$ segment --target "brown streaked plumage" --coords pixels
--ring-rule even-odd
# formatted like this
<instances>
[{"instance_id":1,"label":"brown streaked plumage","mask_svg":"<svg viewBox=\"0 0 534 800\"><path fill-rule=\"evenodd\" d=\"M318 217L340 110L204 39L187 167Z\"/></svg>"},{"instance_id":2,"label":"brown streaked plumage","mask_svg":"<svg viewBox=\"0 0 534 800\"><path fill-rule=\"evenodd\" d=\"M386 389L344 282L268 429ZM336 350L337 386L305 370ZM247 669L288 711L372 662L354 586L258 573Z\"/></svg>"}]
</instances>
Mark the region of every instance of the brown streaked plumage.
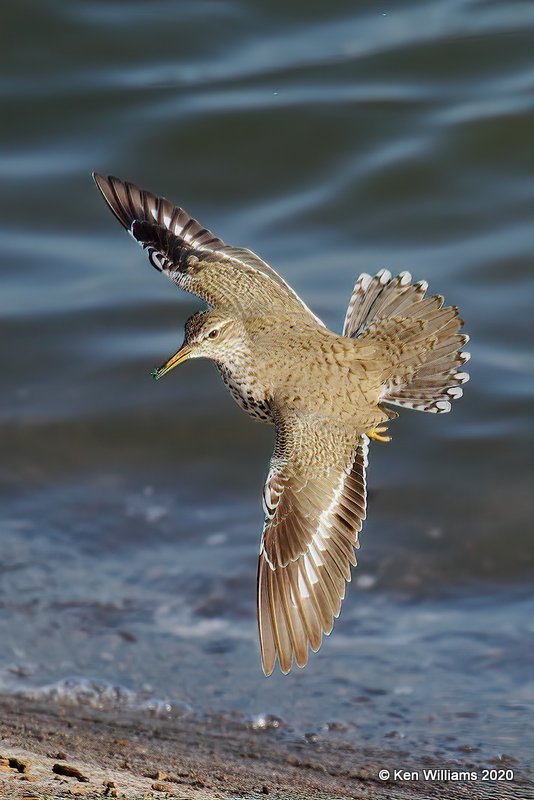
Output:
<instances>
[{"instance_id":1,"label":"brown streaked plumage","mask_svg":"<svg viewBox=\"0 0 534 800\"><path fill-rule=\"evenodd\" d=\"M411 283L411 276L405 272L394 278L384 269L373 277L362 273L356 282L341 336L329 331L276 272L251 251L227 246L171 202L115 178L94 175L95 182L116 217L147 252L152 265L164 273L179 287L200 297L211 307L192 316L186 324L184 343L155 374L156 379L187 358L204 357L213 360L237 403L253 418L276 425L276 443L263 493L265 517L258 564L258 623L262 668L268 676L278 660L283 673L288 672L294 660L301 668L307 661L309 648L316 651L338 615L359 544L357 539L366 515L366 472L369 438L387 442L384 423L398 415L388 404L436 413L448 412L469 376L460 369L470 355L460 350L469 338L460 332L462 324L455 307L444 307L442 296L425 297L426 282Z\"/></svg>"}]
</instances>

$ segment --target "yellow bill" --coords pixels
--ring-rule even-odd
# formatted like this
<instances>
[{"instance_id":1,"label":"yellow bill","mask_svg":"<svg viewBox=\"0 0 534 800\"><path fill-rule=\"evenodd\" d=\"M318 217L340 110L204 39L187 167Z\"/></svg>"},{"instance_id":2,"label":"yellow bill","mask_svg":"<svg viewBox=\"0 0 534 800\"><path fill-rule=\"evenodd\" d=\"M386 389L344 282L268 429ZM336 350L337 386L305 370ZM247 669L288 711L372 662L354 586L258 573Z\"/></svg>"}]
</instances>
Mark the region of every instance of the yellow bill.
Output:
<instances>
[{"instance_id":1,"label":"yellow bill","mask_svg":"<svg viewBox=\"0 0 534 800\"><path fill-rule=\"evenodd\" d=\"M183 344L177 352L173 355L162 365L152 372L152 376L156 381L179 364L188 359L191 353L191 348L189 345Z\"/></svg>"}]
</instances>

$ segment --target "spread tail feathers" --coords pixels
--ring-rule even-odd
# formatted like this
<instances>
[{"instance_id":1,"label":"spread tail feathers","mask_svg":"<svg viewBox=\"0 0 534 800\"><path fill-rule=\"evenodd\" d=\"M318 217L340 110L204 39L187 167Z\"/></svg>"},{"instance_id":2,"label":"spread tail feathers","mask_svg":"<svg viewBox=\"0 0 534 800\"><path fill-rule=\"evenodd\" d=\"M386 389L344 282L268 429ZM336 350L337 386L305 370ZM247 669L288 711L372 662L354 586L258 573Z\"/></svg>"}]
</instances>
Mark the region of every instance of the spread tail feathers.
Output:
<instances>
[{"instance_id":1,"label":"spread tail feathers","mask_svg":"<svg viewBox=\"0 0 534 800\"><path fill-rule=\"evenodd\" d=\"M358 279L346 315L343 334L353 338L357 337L375 345L380 359L384 361L384 390L381 400L391 404L434 413L444 413L451 410L451 400L461 397L463 393L461 386L470 376L460 368L469 358L469 353L460 351L470 337L459 332L463 324L454 306L443 307L443 297L437 295L424 298L428 285L423 281L412 284L410 273L404 272L393 278L387 270L381 270L375 277L363 273Z\"/></svg>"}]
</instances>

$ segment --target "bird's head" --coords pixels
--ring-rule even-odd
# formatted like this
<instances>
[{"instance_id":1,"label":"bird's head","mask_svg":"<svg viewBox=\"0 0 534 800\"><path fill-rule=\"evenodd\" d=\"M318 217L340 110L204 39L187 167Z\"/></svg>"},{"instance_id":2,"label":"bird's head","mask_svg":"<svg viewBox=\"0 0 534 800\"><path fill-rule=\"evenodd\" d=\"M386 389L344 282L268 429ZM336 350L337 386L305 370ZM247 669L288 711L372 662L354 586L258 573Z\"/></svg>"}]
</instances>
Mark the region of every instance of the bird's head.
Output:
<instances>
[{"instance_id":1,"label":"bird's head","mask_svg":"<svg viewBox=\"0 0 534 800\"><path fill-rule=\"evenodd\" d=\"M184 340L180 348L160 367L153 372L153 377L157 380L176 366L186 360L200 357L207 358L220 363L225 363L243 349L244 331L242 323L234 317L219 311L211 309L193 314L186 322Z\"/></svg>"}]
</instances>

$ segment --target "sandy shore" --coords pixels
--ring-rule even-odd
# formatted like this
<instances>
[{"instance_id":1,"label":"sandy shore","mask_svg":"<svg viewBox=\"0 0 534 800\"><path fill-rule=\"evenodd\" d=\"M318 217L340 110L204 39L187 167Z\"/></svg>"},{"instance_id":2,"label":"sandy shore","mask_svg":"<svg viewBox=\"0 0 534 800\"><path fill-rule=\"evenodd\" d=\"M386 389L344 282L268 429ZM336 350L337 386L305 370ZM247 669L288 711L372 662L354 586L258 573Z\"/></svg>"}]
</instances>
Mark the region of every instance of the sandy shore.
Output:
<instances>
[{"instance_id":1,"label":"sandy shore","mask_svg":"<svg viewBox=\"0 0 534 800\"><path fill-rule=\"evenodd\" d=\"M325 737L293 737L277 729L255 730L241 721L148 718L146 714L120 714L46 704L13 697L0 697L0 798L38 800L69 797L98 798L179 798L183 800L203 800L269 797L286 800L313 798L362 798L382 800L393 798L520 798L533 797L533 784L524 776L511 783L487 784L380 781L378 770L410 763L415 764L414 754L389 751L376 752L364 747L359 749L336 735Z\"/></svg>"}]
</instances>

